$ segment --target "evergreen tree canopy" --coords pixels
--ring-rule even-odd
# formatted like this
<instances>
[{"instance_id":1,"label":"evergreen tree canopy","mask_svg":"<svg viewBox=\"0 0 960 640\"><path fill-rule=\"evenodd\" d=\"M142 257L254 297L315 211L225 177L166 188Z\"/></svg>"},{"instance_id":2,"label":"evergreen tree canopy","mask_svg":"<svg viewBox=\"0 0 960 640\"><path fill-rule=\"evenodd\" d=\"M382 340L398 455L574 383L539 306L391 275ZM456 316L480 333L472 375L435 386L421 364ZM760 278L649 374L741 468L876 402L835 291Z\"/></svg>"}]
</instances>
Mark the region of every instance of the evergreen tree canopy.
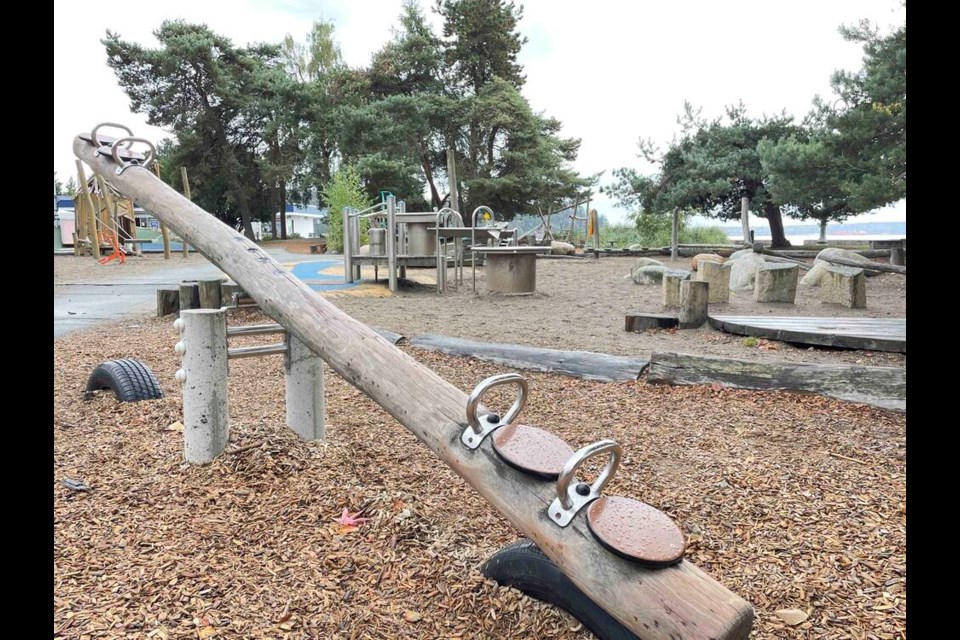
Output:
<instances>
[{"instance_id":1,"label":"evergreen tree canopy","mask_svg":"<svg viewBox=\"0 0 960 640\"><path fill-rule=\"evenodd\" d=\"M255 159L264 139L261 121L251 116L251 94L258 81L258 74L279 61L279 47L267 45L257 45L245 48L235 47L230 40L214 33L204 25L194 25L179 21L165 21L155 33L160 45L159 49L149 49L135 43L122 41L118 35L109 31L103 41L108 55L108 64L115 72L121 86L130 98L132 110L145 114L150 124L171 128L177 139L179 158L189 170L191 182L200 194L213 186L219 193L203 197L205 201L224 195L223 206L209 210L231 224L239 222L247 236L252 238L252 202L264 186Z\"/></svg>"},{"instance_id":2,"label":"evergreen tree canopy","mask_svg":"<svg viewBox=\"0 0 960 640\"><path fill-rule=\"evenodd\" d=\"M579 176L570 166L579 150L579 140L560 137L560 122L533 110L520 92L524 79L516 57L525 41L517 29L522 12L514 3L501 0L440 0L435 7L444 20L443 37L434 34L416 0L405 0L394 36L376 52L367 68L351 68L343 63L332 22L317 20L303 43L288 35L279 45L258 44L239 47L205 26L167 20L155 33L161 45L154 49L125 41L110 31L104 40L109 62L135 111L145 114L149 122L172 131L176 139L163 147L170 181L177 186L181 180L173 168L187 167L195 200L203 207L252 236L252 220L270 218L279 207L282 219L288 197L307 201L311 194L324 194L338 168L349 165L371 197L381 190L391 191L413 208L448 205L447 149L452 149L456 160L459 202L449 204L463 212L485 203L506 218L574 198L596 181Z\"/></svg>"},{"instance_id":3,"label":"evergreen tree canopy","mask_svg":"<svg viewBox=\"0 0 960 640\"><path fill-rule=\"evenodd\" d=\"M725 220L739 219L741 215L741 199L747 196L751 213L769 220L774 246L789 246L783 231L780 206L771 196L767 188L767 176L760 160L758 145L764 139L776 140L801 131L787 115L751 119L742 104L728 108L725 116L707 123L688 103L680 120L682 133L659 158L648 144L641 143L641 154L659 164L659 174L644 177L629 169L620 169L614 172L616 183L605 190L623 206L637 207L647 213L662 213L675 208Z\"/></svg>"},{"instance_id":4,"label":"evergreen tree canopy","mask_svg":"<svg viewBox=\"0 0 960 640\"><path fill-rule=\"evenodd\" d=\"M817 102L825 128L838 134L835 142L836 152L851 169L843 185L854 208L862 212L894 202L906 196L906 25L885 36L880 36L875 28L864 20L857 27L841 27L841 32L847 40L864 43L863 69L855 73L835 72L831 83L839 98L829 107L821 101Z\"/></svg>"}]
</instances>

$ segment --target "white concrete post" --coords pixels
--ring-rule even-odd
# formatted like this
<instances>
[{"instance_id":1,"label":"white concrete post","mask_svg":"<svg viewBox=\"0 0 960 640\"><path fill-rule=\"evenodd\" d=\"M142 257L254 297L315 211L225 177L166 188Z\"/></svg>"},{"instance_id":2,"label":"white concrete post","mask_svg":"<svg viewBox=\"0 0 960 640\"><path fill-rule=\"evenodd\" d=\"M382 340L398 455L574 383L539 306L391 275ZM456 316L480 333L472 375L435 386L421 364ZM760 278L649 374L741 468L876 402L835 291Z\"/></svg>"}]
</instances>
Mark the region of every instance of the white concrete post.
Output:
<instances>
[{"instance_id":1,"label":"white concrete post","mask_svg":"<svg viewBox=\"0 0 960 640\"><path fill-rule=\"evenodd\" d=\"M226 447L228 440L228 413L227 390L228 363L225 308L184 310L174 325L182 331L182 340L176 346L176 351L183 356L183 368L177 372L177 379L183 384L184 438L184 459L191 464L206 464L215 459Z\"/></svg>"},{"instance_id":2,"label":"white concrete post","mask_svg":"<svg viewBox=\"0 0 960 640\"><path fill-rule=\"evenodd\" d=\"M325 436L323 364L321 359L297 338L288 333L285 338L288 349L284 358L286 415L287 426L305 440L324 440Z\"/></svg>"}]
</instances>

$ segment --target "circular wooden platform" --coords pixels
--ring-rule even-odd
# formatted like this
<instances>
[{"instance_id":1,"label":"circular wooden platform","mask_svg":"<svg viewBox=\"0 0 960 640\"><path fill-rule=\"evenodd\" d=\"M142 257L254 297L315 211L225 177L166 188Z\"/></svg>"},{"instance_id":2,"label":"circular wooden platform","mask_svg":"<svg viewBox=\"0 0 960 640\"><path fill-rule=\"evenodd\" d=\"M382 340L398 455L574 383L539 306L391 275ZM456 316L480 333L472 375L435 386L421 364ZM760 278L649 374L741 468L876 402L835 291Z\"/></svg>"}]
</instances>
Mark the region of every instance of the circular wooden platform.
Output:
<instances>
[{"instance_id":1,"label":"circular wooden platform","mask_svg":"<svg viewBox=\"0 0 960 640\"><path fill-rule=\"evenodd\" d=\"M707 318L712 327L730 333L779 340L787 342L852 349L906 353L906 318L898 318L756 316L711 316Z\"/></svg>"}]
</instances>

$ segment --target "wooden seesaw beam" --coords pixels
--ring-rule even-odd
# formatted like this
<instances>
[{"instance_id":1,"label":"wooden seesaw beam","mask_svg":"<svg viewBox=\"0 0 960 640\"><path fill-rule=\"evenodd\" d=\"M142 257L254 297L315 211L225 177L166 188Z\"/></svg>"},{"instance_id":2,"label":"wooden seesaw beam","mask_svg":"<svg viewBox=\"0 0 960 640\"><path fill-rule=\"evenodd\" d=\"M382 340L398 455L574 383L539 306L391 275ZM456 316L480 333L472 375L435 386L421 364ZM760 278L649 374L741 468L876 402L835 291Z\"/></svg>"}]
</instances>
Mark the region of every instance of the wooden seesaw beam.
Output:
<instances>
[{"instance_id":1,"label":"wooden seesaw beam","mask_svg":"<svg viewBox=\"0 0 960 640\"><path fill-rule=\"evenodd\" d=\"M74 154L102 175L110 175L112 184L144 207L228 275L261 304L261 309L326 361L341 376L369 396L409 430L489 502L523 534L533 540L584 593L642 639L671 640L746 639L753 624L752 606L687 560L667 569L651 570L621 558L601 547L587 528L584 509L566 529L553 524L546 512L555 495L555 482L541 480L508 467L492 449L488 438L478 450L470 451L459 442L466 423L467 395L310 289L256 245L160 181L147 169L132 166L117 176L112 158L96 154L94 145L77 136L73 144Z\"/></svg>"}]
</instances>

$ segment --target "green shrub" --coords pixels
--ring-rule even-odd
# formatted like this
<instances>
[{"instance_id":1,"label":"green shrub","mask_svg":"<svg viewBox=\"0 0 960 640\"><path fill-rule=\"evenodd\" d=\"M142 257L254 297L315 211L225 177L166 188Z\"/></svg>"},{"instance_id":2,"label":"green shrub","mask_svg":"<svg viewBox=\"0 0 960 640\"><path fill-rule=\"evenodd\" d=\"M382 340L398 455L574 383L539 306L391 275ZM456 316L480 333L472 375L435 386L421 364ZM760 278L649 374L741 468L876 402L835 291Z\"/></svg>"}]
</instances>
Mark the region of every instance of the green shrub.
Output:
<instances>
[{"instance_id":1,"label":"green shrub","mask_svg":"<svg viewBox=\"0 0 960 640\"><path fill-rule=\"evenodd\" d=\"M609 246L611 241L616 248L626 248L636 243L646 247L668 247L671 242L672 217L668 215L648 214L635 215L636 225L621 224L602 227L600 235L603 246ZM682 244L728 244L730 239L719 226L687 226L686 221L681 217L678 242Z\"/></svg>"},{"instance_id":2,"label":"green shrub","mask_svg":"<svg viewBox=\"0 0 960 640\"><path fill-rule=\"evenodd\" d=\"M683 229L680 234L680 242L687 244L729 244L730 240L726 233L718 226L698 226Z\"/></svg>"},{"instance_id":3,"label":"green shrub","mask_svg":"<svg viewBox=\"0 0 960 640\"><path fill-rule=\"evenodd\" d=\"M361 210L366 209L372 202L365 192L359 172L353 165L347 165L340 168L333 176L330 182L323 188L322 197L329 210L327 238L328 251L335 252L342 252L344 243L343 232L343 210L346 206ZM366 242L367 230L369 226L369 219L361 220L361 244Z\"/></svg>"}]
</instances>

